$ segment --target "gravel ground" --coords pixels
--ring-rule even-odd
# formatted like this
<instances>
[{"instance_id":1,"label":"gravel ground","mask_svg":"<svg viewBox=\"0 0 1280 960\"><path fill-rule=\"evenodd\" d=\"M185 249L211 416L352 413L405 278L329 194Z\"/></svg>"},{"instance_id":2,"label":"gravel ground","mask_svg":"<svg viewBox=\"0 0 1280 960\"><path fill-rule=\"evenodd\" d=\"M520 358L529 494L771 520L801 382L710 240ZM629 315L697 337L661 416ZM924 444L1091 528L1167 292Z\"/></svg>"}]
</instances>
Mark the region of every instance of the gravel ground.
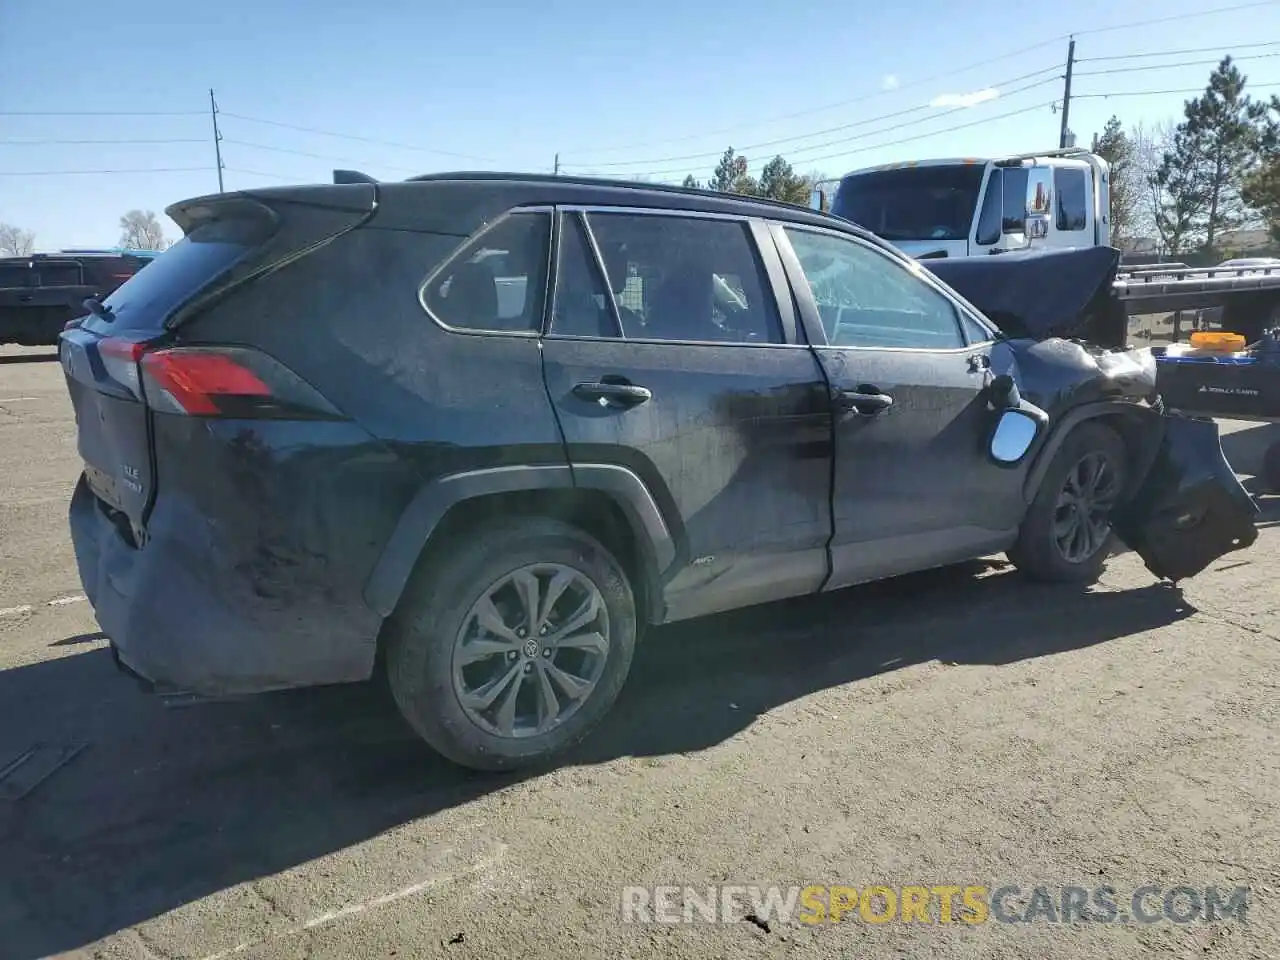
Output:
<instances>
[{"instance_id":1,"label":"gravel ground","mask_svg":"<svg viewBox=\"0 0 1280 960\"><path fill-rule=\"evenodd\" d=\"M1099 588L1085 592L1029 586L997 559L661 629L642 650L622 699L601 731L555 772L528 777L467 775L437 759L408 734L377 689L334 689L185 707L162 705L115 672L76 576L63 513L77 471L72 417L58 368L45 351L0 347L0 766L35 747L33 759L0 782L0 957L202 958L525 957L1034 957L1280 957L1280 696L1280 596L1274 587L1278 502L1265 497L1261 540L1176 590L1156 583L1131 553L1114 557ZM717 923L624 923L619 903L624 886L790 885L1020 887L1008 909L1020 912L1033 887L1113 887L1123 917L1137 887L1249 888L1247 922L975 923L866 922L856 909L840 924L764 918ZM1273 427L1225 424L1224 446L1239 472L1250 474ZM24 776L72 749L80 752L23 796Z\"/></svg>"}]
</instances>

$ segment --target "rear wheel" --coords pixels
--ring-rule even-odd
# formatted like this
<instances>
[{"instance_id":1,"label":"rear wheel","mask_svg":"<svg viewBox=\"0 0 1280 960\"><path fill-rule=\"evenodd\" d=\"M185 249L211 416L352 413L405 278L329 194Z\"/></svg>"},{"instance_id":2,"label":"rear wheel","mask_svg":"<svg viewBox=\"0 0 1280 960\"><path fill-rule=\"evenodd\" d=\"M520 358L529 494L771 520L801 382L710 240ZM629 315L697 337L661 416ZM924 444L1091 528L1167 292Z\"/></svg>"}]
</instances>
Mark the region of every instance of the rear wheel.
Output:
<instances>
[{"instance_id":1,"label":"rear wheel","mask_svg":"<svg viewBox=\"0 0 1280 960\"><path fill-rule=\"evenodd\" d=\"M1087 422L1075 428L1057 451L1021 526L1017 543L1009 552L1010 559L1026 576L1048 582L1091 584L1097 580L1114 541L1109 519L1125 488L1128 475L1124 443L1115 431L1099 423Z\"/></svg>"},{"instance_id":2,"label":"rear wheel","mask_svg":"<svg viewBox=\"0 0 1280 960\"><path fill-rule=\"evenodd\" d=\"M600 543L577 528L555 521L532 518L509 520L476 528L417 574L390 630L387 652L388 681L399 710L420 736L445 757L463 766L485 770L513 769L546 762L582 740L613 705L629 670L637 633L634 595L620 564Z\"/></svg>"}]
</instances>

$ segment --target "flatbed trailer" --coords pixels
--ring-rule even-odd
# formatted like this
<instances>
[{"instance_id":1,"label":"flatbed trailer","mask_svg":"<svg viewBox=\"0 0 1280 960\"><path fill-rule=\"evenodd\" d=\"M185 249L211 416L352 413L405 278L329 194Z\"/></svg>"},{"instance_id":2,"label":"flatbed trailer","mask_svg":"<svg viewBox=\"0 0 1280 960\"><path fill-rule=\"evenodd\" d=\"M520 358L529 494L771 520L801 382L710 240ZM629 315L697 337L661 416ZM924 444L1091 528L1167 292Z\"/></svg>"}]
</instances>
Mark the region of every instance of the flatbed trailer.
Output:
<instances>
[{"instance_id":1,"label":"flatbed trailer","mask_svg":"<svg viewBox=\"0 0 1280 960\"><path fill-rule=\"evenodd\" d=\"M1280 324L1280 266L1220 267L1190 267L1183 264L1153 264L1119 271L1111 288L1129 316L1221 309L1220 329L1242 334L1250 342L1258 340L1265 331Z\"/></svg>"}]
</instances>

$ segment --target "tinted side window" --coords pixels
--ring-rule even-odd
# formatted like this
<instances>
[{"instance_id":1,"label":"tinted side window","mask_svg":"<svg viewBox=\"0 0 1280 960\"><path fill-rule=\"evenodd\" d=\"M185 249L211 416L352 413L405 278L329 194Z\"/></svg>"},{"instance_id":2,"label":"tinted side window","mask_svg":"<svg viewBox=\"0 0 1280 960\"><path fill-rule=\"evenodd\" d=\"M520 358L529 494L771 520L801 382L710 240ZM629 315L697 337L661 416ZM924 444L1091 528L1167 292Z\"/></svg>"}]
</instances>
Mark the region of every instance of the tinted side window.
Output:
<instances>
[{"instance_id":1,"label":"tinted side window","mask_svg":"<svg viewBox=\"0 0 1280 960\"><path fill-rule=\"evenodd\" d=\"M786 232L812 290L830 344L834 346L952 349L964 347L956 310L948 299L910 271L906 265L865 245L838 237L785 227Z\"/></svg>"},{"instance_id":2,"label":"tinted side window","mask_svg":"<svg viewBox=\"0 0 1280 960\"><path fill-rule=\"evenodd\" d=\"M1025 225L1027 203L1028 173L1025 168L1005 168L1003 172L1003 218L1002 229L1004 233L1024 233Z\"/></svg>"},{"instance_id":3,"label":"tinted side window","mask_svg":"<svg viewBox=\"0 0 1280 960\"><path fill-rule=\"evenodd\" d=\"M450 327L499 332L538 332L541 328L551 218L546 213L517 213L506 217L477 237L451 258L423 289L423 302L436 318Z\"/></svg>"},{"instance_id":4,"label":"tinted side window","mask_svg":"<svg viewBox=\"0 0 1280 960\"><path fill-rule=\"evenodd\" d=\"M586 220L599 248L626 338L681 341L747 343L783 343L781 327L771 289L765 281L747 225L737 221L658 215L591 213Z\"/></svg>"},{"instance_id":5,"label":"tinted side window","mask_svg":"<svg viewBox=\"0 0 1280 960\"><path fill-rule=\"evenodd\" d=\"M1054 172L1054 182L1056 197L1056 229L1064 231L1079 231L1085 229L1087 218L1087 194L1085 172L1080 169L1057 168Z\"/></svg>"}]
</instances>

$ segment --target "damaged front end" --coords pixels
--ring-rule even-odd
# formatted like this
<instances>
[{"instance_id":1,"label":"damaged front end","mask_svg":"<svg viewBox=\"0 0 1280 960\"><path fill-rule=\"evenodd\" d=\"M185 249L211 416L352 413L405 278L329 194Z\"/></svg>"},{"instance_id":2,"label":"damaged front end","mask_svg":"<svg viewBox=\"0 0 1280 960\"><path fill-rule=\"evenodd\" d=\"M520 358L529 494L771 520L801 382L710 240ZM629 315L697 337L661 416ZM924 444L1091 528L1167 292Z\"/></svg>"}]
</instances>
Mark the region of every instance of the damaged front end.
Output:
<instances>
[{"instance_id":1,"label":"damaged front end","mask_svg":"<svg viewBox=\"0 0 1280 960\"><path fill-rule=\"evenodd\" d=\"M1112 527L1118 537L1137 554L1157 577L1175 582L1196 575L1225 554L1248 547L1256 541L1258 506L1236 477L1223 452L1216 422L1166 412L1156 392L1156 365L1150 349L1105 350L1076 341L1031 338L1000 340L993 352L993 368L1012 377L1023 397L1049 414L1051 428L1036 465L1027 476L1032 496L1058 444L1080 422L1100 417L1122 435L1130 454L1131 475L1125 496L1112 515Z\"/></svg>"},{"instance_id":2,"label":"damaged front end","mask_svg":"<svg viewBox=\"0 0 1280 960\"><path fill-rule=\"evenodd\" d=\"M1112 513L1112 525L1118 537L1139 555L1155 576L1175 582L1198 574L1223 555L1252 545L1259 536L1255 521L1260 508L1238 480L1222 450L1217 424L1213 421L1164 414L1149 421L1162 432L1157 454L1136 494Z\"/></svg>"}]
</instances>

